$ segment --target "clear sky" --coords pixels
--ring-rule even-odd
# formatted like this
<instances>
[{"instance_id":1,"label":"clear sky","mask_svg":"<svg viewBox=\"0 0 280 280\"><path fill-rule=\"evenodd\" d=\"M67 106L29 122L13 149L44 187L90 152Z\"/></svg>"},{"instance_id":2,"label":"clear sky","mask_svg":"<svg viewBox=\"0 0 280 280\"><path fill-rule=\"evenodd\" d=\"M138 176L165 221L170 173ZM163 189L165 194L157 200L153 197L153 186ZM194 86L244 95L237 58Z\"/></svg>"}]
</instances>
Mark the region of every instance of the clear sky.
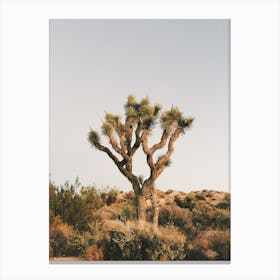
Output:
<instances>
[{"instance_id":1,"label":"clear sky","mask_svg":"<svg viewBox=\"0 0 280 280\"><path fill-rule=\"evenodd\" d=\"M211 189L229 191L229 125L230 91L229 87L230 47L230 20L217 20L50 20L50 169L51 179L59 185L68 180L72 183L77 175L83 184L94 184L99 188L107 186L119 188L125 190L131 190L130 184L107 155L92 148L87 140L87 134L90 128L99 129L105 112L115 113L123 116L123 106L129 93L140 99L148 95L152 103L161 103L164 109L169 109L172 105L177 106L188 116L195 117L194 127L176 141L171 164L157 180L156 186L162 190L173 189L187 191L203 189ZM148 176L148 170L143 152L140 148L134 162L135 174ZM156 129L152 137L151 144L160 139L160 130ZM101 143L109 145L104 137Z\"/></svg>"}]
</instances>

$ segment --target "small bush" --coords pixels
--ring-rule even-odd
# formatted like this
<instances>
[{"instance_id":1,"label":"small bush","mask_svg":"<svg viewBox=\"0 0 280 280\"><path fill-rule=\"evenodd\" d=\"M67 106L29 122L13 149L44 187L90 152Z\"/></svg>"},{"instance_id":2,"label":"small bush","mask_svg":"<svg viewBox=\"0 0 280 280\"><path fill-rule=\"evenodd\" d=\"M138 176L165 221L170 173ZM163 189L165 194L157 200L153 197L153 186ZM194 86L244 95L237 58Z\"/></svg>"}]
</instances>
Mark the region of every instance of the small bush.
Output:
<instances>
[{"instance_id":1,"label":"small bush","mask_svg":"<svg viewBox=\"0 0 280 280\"><path fill-rule=\"evenodd\" d=\"M96 261L103 260L103 253L102 249L101 249L95 244L90 246L86 249L86 251L85 256L86 260L91 261Z\"/></svg>"},{"instance_id":2,"label":"small bush","mask_svg":"<svg viewBox=\"0 0 280 280\"><path fill-rule=\"evenodd\" d=\"M126 206L123 210L123 214L126 219L127 221L127 219L131 219L132 217L132 212L130 207L128 206Z\"/></svg>"},{"instance_id":3,"label":"small bush","mask_svg":"<svg viewBox=\"0 0 280 280\"><path fill-rule=\"evenodd\" d=\"M112 190L109 190L105 192L101 192L100 195L101 198L104 204L108 205L108 206L116 202L117 201L117 197L119 193L119 191L115 189L110 189Z\"/></svg>"},{"instance_id":4,"label":"small bush","mask_svg":"<svg viewBox=\"0 0 280 280\"><path fill-rule=\"evenodd\" d=\"M194 200L196 201L205 200L205 197L201 195L195 195L195 199Z\"/></svg>"},{"instance_id":5,"label":"small bush","mask_svg":"<svg viewBox=\"0 0 280 280\"><path fill-rule=\"evenodd\" d=\"M229 195L228 193L224 195L224 200L221 202L217 204L216 205L215 207L219 209L226 209L230 210L230 193Z\"/></svg>"},{"instance_id":6,"label":"small bush","mask_svg":"<svg viewBox=\"0 0 280 280\"><path fill-rule=\"evenodd\" d=\"M230 228L230 215L229 211L220 209L217 209L214 213L212 217L213 228L217 228L221 230L225 230Z\"/></svg>"},{"instance_id":7,"label":"small bush","mask_svg":"<svg viewBox=\"0 0 280 280\"><path fill-rule=\"evenodd\" d=\"M84 241L84 240L79 234L74 231L73 227L66 224L62 222L60 218L55 218L53 224L51 224L50 229L49 245L50 249L50 256L68 256L66 255L74 256L82 255L87 244Z\"/></svg>"},{"instance_id":8,"label":"small bush","mask_svg":"<svg viewBox=\"0 0 280 280\"><path fill-rule=\"evenodd\" d=\"M178 196L176 196L174 200L177 204L179 207L183 208L187 208L191 210L192 211L195 206L195 203L193 202L193 198L189 196L186 196L183 200Z\"/></svg>"},{"instance_id":9,"label":"small bush","mask_svg":"<svg viewBox=\"0 0 280 280\"><path fill-rule=\"evenodd\" d=\"M104 257L105 260L179 260L185 259L184 246L185 236L176 229L172 227L159 228L157 231L154 231L151 224L147 224L142 228L134 222L128 222L125 224L115 221L109 221L104 225L109 234L101 242L103 247Z\"/></svg>"},{"instance_id":10,"label":"small bush","mask_svg":"<svg viewBox=\"0 0 280 280\"><path fill-rule=\"evenodd\" d=\"M186 259L197 260L230 260L230 236L229 231L214 231L204 231L199 234L191 243L187 244L186 249Z\"/></svg>"},{"instance_id":11,"label":"small bush","mask_svg":"<svg viewBox=\"0 0 280 280\"><path fill-rule=\"evenodd\" d=\"M222 202L221 202L215 205L216 208L221 209L230 209L230 203L224 201Z\"/></svg>"},{"instance_id":12,"label":"small bush","mask_svg":"<svg viewBox=\"0 0 280 280\"><path fill-rule=\"evenodd\" d=\"M174 204L170 204L172 205L167 205L163 206L160 208L159 217L159 225L164 226L168 226L173 225L177 227L186 232L189 232L191 226L191 214L189 209L183 209L178 206Z\"/></svg>"},{"instance_id":13,"label":"small bush","mask_svg":"<svg viewBox=\"0 0 280 280\"><path fill-rule=\"evenodd\" d=\"M213 212L213 208L209 205L206 204L202 202L201 202L199 203L198 203L193 211L192 220L193 225L198 229L198 231L204 230L209 227L212 226L213 223L212 218Z\"/></svg>"}]
</instances>

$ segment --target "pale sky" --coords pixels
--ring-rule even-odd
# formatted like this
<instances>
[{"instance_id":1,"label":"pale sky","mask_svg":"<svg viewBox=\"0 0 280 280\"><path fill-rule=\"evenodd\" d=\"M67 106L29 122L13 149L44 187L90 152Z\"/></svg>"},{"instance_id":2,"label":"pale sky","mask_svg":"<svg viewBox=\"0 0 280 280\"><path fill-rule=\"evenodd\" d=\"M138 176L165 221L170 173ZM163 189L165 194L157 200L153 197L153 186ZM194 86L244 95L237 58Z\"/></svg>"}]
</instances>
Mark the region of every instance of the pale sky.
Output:
<instances>
[{"instance_id":1,"label":"pale sky","mask_svg":"<svg viewBox=\"0 0 280 280\"><path fill-rule=\"evenodd\" d=\"M77 175L84 185L94 184L99 188L108 186L131 191L130 184L106 154L92 148L86 139L90 127L99 130L105 111L123 116L123 106L128 95L133 94L139 99L148 95L152 103L161 103L164 109L170 109L171 105L178 106L185 115L195 117L193 128L179 138L175 145L175 151L172 157L172 163L157 180L156 185L161 190L173 189L186 191L208 189L230 191L229 179L230 155L229 149L230 67L230 20L217 20L50 20L50 169L51 179L58 184L63 184L67 179L72 183ZM143 152L140 148L134 161L135 174L146 177L149 173ZM153 135L151 144L160 140L160 128ZM109 147L107 140L103 136L102 143Z\"/></svg>"}]
</instances>

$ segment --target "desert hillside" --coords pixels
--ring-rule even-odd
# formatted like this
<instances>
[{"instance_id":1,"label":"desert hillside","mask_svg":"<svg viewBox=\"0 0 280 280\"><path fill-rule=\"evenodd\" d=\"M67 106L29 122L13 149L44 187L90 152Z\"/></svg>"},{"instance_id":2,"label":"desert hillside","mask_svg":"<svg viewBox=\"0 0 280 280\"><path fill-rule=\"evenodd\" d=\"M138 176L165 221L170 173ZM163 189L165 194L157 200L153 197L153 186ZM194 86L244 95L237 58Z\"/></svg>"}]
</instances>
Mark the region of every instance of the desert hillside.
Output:
<instances>
[{"instance_id":1,"label":"desert hillside","mask_svg":"<svg viewBox=\"0 0 280 280\"><path fill-rule=\"evenodd\" d=\"M133 192L124 192L108 188L102 191L92 187L82 187L78 189L68 185L58 187L50 183L50 260L86 260L90 261L107 260L168 260L172 261L179 260L230 260L230 193L209 190L195 191L187 193L170 189L165 192L158 190L159 206L159 225L157 229L152 228L152 211L151 201L147 200L147 222L144 226L136 222L135 197Z\"/></svg>"}]
</instances>

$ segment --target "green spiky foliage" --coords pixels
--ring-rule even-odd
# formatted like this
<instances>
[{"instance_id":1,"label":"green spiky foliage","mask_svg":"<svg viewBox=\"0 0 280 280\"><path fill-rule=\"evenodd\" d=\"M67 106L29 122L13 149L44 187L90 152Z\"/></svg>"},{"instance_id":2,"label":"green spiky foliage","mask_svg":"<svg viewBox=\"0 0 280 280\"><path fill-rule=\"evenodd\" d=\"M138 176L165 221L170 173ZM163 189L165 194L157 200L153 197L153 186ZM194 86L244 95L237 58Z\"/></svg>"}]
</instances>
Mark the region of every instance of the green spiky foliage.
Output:
<instances>
[{"instance_id":1,"label":"green spiky foliage","mask_svg":"<svg viewBox=\"0 0 280 280\"><path fill-rule=\"evenodd\" d=\"M144 129L152 129L152 128L155 124L156 120L161 109L161 105L157 104L156 104L152 106L148 97L144 98L139 102L136 101L135 97L130 95L128 98L126 103L124 107L125 107L125 113L127 120L129 120L132 125L136 125L139 121L141 122Z\"/></svg>"},{"instance_id":2,"label":"green spiky foliage","mask_svg":"<svg viewBox=\"0 0 280 280\"><path fill-rule=\"evenodd\" d=\"M90 132L88 134L88 140L92 145L92 146L96 147L96 145L100 143L100 137L98 133L99 132L93 131L95 130L90 130Z\"/></svg>"},{"instance_id":3,"label":"green spiky foliage","mask_svg":"<svg viewBox=\"0 0 280 280\"><path fill-rule=\"evenodd\" d=\"M187 129L191 128L194 118L192 117L184 117L182 112L180 111L178 107L172 107L170 110L163 112L160 118L161 125L163 129L166 129L170 131L175 131L173 130L179 129L184 133L186 129Z\"/></svg>"},{"instance_id":4,"label":"green spiky foliage","mask_svg":"<svg viewBox=\"0 0 280 280\"><path fill-rule=\"evenodd\" d=\"M191 128L194 118L190 117L184 117L183 113L176 107L172 106L170 110L161 112L161 104L152 105L147 96L138 102L134 96L129 95L124 106L125 114L125 119L123 122L120 116L109 113L105 113L105 117L102 123L101 129L104 136L107 137L112 147L112 150L101 144L99 135L95 130L90 130L88 137L89 142L97 149L104 152L111 158L118 168L121 173L131 182L137 201L137 215L139 220L145 220L146 198L151 198L154 211L154 216L153 223L157 225L158 214L157 199L154 185L156 180L166 167L170 166L171 162L170 158L174 150L174 144L180 135L185 133L187 129ZM147 163L150 169L150 176L145 179L141 176L137 176L133 171L133 157L135 153L141 146L146 155ZM152 146L149 145L148 140L151 132L158 121L161 124L162 134L160 141ZM155 152L165 147L166 145L168 150L154 161Z\"/></svg>"}]
</instances>

